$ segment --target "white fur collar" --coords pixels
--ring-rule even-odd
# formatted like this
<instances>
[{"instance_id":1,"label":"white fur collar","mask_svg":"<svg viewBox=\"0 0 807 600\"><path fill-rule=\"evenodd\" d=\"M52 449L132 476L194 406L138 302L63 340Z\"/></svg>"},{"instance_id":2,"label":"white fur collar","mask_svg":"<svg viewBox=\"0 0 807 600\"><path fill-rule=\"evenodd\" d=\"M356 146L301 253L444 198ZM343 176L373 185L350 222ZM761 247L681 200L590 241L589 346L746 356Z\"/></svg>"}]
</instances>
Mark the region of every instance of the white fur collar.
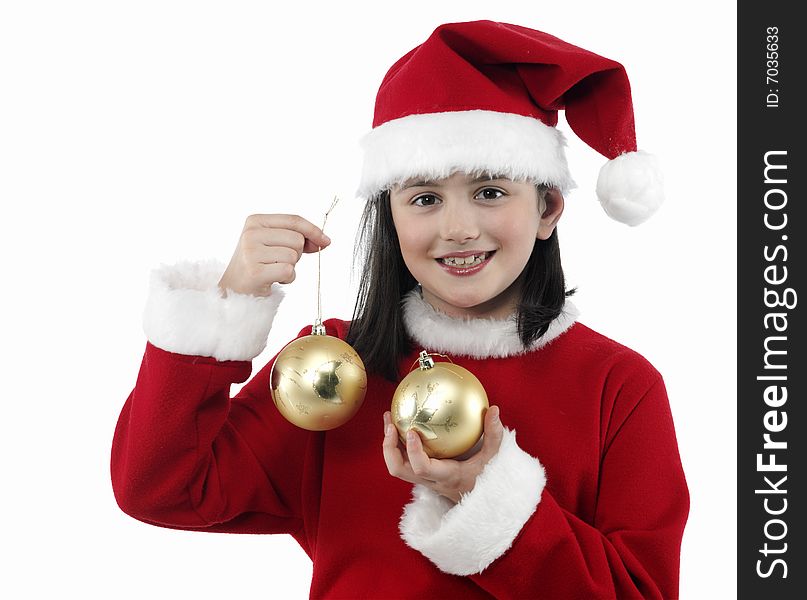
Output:
<instances>
[{"instance_id":1,"label":"white fur collar","mask_svg":"<svg viewBox=\"0 0 807 600\"><path fill-rule=\"evenodd\" d=\"M528 349L524 347L518 335L515 317L502 320L483 318L473 318L467 319L451 317L438 311L422 298L419 288L415 288L403 297L403 317L406 328L411 337L425 349L479 358L505 357L520 354L540 348L557 338L574 324L579 313L575 306L567 300L561 313L550 325L546 333L532 344Z\"/></svg>"}]
</instances>

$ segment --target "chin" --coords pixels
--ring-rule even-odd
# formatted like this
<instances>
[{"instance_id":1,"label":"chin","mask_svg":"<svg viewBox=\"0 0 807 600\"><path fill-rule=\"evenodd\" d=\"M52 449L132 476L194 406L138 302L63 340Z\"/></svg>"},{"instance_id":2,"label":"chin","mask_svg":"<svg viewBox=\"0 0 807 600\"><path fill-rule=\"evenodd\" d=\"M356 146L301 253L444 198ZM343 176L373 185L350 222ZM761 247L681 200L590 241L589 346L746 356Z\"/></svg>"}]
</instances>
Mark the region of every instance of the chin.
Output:
<instances>
[{"instance_id":1,"label":"chin","mask_svg":"<svg viewBox=\"0 0 807 600\"><path fill-rule=\"evenodd\" d=\"M471 296L454 297L450 297L444 298L444 302L458 309L469 310L481 308L486 304L490 302L493 298L491 297L475 295Z\"/></svg>"},{"instance_id":2,"label":"chin","mask_svg":"<svg viewBox=\"0 0 807 600\"><path fill-rule=\"evenodd\" d=\"M447 290L445 294L436 294L446 303L459 308L470 308L478 305L486 301L485 297L474 291L470 290L463 293L457 293L456 290Z\"/></svg>"}]
</instances>

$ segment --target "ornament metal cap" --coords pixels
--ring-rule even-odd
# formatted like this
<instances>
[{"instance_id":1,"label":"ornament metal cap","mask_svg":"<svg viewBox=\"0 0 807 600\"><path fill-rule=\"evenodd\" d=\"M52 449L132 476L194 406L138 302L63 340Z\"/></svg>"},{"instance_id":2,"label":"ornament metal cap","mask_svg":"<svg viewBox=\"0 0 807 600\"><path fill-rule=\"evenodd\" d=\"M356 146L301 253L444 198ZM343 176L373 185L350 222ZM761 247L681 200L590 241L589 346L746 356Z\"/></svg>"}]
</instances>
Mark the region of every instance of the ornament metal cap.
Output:
<instances>
[{"instance_id":1,"label":"ornament metal cap","mask_svg":"<svg viewBox=\"0 0 807 600\"><path fill-rule=\"evenodd\" d=\"M423 370L430 369L434 367L434 361L429 354L425 351L421 351L419 355L418 361L420 369Z\"/></svg>"}]
</instances>

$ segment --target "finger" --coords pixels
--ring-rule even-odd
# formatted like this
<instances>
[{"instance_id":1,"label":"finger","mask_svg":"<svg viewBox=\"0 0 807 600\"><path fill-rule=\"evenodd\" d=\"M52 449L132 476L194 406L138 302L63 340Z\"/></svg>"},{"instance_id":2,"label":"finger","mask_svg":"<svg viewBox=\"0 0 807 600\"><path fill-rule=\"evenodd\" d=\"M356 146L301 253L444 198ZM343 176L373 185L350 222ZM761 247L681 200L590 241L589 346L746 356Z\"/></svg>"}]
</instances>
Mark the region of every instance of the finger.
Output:
<instances>
[{"instance_id":1,"label":"finger","mask_svg":"<svg viewBox=\"0 0 807 600\"><path fill-rule=\"evenodd\" d=\"M423 481L430 484L451 482L455 479L458 473L459 463L457 460L448 458L440 459L432 458L427 454L422 442L422 438L416 433L413 430L414 436L411 441L407 438L406 452L404 457L412 467L413 473ZM417 470L413 463L419 464Z\"/></svg>"},{"instance_id":2,"label":"finger","mask_svg":"<svg viewBox=\"0 0 807 600\"><path fill-rule=\"evenodd\" d=\"M245 250L261 250L267 247L285 247L294 250L298 259L303 252L306 241L305 237L299 232L287 229L262 227L249 229L244 232L242 236Z\"/></svg>"},{"instance_id":3,"label":"finger","mask_svg":"<svg viewBox=\"0 0 807 600\"><path fill-rule=\"evenodd\" d=\"M293 265L288 263L281 263L265 264L259 263L255 265L256 279L267 284L274 282L286 284L292 283L296 277L296 273Z\"/></svg>"},{"instance_id":4,"label":"finger","mask_svg":"<svg viewBox=\"0 0 807 600\"><path fill-rule=\"evenodd\" d=\"M248 218L248 224L253 225L258 225L262 227L293 230L301 234L311 242L311 246L316 246L315 250L321 247L325 247L329 245L331 241L320 228L304 218L298 215L276 214L262 215L253 215Z\"/></svg>"},{"instance_id":5,"label":"finger","mask_svg":"<svg viewBox=\"0 0 807 600\"><path fill-rule=\"evenodd\" d=\"M298 262L299 258L297 251L291 248L282 246L263 246L249 255L249 259L261 264L267 264L286 263L294 265Z\"/></svg>"},{"instance_id":6,"label":"finger","mask_svg":"<svg viewBox=\"0 0 807 600\"><path fill-rule=\"evenodd\" d=\"M500 416L500 411L498 406L491 406L486 412L484 422L484 431L483 444L478 456L486 462L497 453L502 441L504 431Z\"/></svg>"},{"instance_id":7,"label":"finger","mask_svg":"<svg viewBox=\"0 0 807 600\"><path fill-rule=\"evenodd\" d=\"M388 470L391 475L404 479L410 474L405 463L403 455L398 446L398 437L396 427L391 423L390 412L384 412L384 438L382 444L383 455Z\"/></svg>"},{"instance_id":8,"label":"finger","mask_svg":"<svg viewBox=\"0 0 807 600\"><path fill-rule=\"evenodd\" d=\"M419 477L430 480L434 480L431 465L431 458L425 453L420 436L415 430L410 429L407 433L406 438L406 450L410 465L414 474Z\"/></svg>"},{"instance_id":9,"label":"finger","mask_svg":"<svg viewBox=\"0 0 807 600\"><path fill-rule=\"evenodd\" d=\"M325 247L330 244L330 240L327 244L321 246L315 243L311 240L306 238L303 250L303 253L314 253Z\"/></svg>"}]
</instances>

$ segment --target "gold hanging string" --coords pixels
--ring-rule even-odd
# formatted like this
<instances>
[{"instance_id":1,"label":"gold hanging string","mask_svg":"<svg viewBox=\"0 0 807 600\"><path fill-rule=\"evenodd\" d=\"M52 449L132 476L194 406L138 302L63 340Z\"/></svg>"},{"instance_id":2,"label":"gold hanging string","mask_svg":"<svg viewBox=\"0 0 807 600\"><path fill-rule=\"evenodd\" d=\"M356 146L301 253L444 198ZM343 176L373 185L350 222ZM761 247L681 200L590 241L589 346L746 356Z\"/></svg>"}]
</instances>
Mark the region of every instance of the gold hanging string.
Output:
<instances>
[{"instance_id":1,"label":"gold hanging string","mask_svg":"<svg viewBox=\"0 0 807 600\"><path fill-rule=\"evenodd\" d=\"M321 252L322 248L318 246L318 260L317 283L317 317L311 334L321 335L325 335L325 329L322 323L321 292ZM332 203L326 212L321 229L324 233L325 226L330 213L339 201L337 196L334 196Z\"/></svg>"}]
</instances>

